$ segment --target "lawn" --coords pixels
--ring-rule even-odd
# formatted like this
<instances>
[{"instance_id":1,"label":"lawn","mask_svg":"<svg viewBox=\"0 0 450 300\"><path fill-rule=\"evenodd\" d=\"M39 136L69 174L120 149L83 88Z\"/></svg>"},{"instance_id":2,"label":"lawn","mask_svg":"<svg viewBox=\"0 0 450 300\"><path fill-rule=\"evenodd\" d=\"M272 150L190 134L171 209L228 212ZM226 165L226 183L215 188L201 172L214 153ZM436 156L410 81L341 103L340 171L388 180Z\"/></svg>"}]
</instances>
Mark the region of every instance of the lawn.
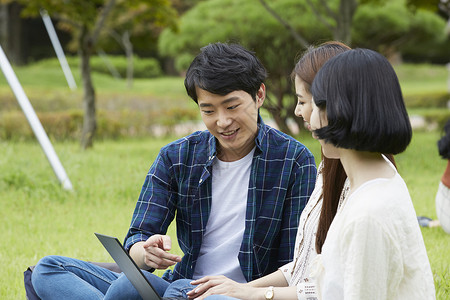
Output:
<instances>
[{"instance_id":1,"label":"lawn","mask_svg":"<svg viewBox=\"0 0 450 300\"><path fill-rule=\"evenodd\" d=\"M94 149L82 152L76 142L56 142L55 148L74 186L74 192L69 192L61 189L52 170L39 146L36 142L0 142L0 185L2 206L0 217L3 222L0 238L2 242L0 249L0 264L3 266L0 271L0 299L24 299L23 272L28 265L35 264L41 256L56 254L96 261L112 261L92 233L98 232L123 238L129 225L133 209L146 173L161 146L169 142L168 139L131 139L116 141L106 140L97 142ZM408 184L417 214L435 218L434 197L440 177L445 167L445 162L439 158L434 144L440 135L436 132L415 132L412 144L405 153L396 157L400 172ZM450 291L450 236L445 234L441 228L422 230L435 279L439 299L447 299ZM318 145L308 134L299 138L312 150L316 157L319 153ZM174 237L174 227L170 233Z\"/></svg>"},{"instance_id":2,"label":"lawn","mask_svg":"<svg viewBox=\"0 0 450 300\"><path fill-rule=\"evenodd\" d=\"M128 228L133 210L145 176L160 147L176 137L163 138L131 138L115 140L97 140L93 150L81 151L78 142L70 140L53 142L55 149L74 187L74 192L69 192L61 189L51 168L37 142L33 139L10 141L0 140L0 199L2 206L0 217L3 222L0 232L0 263L2 267L0 271L0 299L25 299L23 284L23 273L28 265L36 264L42 256L56 254L96 261L112 261L93 233L98 232L123 238ZM168 106L192 108L193 103L185 94L182 77L167 77L149 80L136 79L132 90L127 89L125 81L119 81L105 75L92 74L97 90L99 110L126 110L132 105L141 110L153 109L157 111ZM434 199L439 180L445 167L445 162L439 158L436 147L440 132L415 131L411 145L406 152L396 157L400 172L407 183L418 215L436 217ZM81 88L71 93L60 70L56 68L47 68L40 66L28 66L14 69L34 107L41 112L81 108ZM440 228L422 230L435 279L438 299L448 299L450 294L450 235L446 235ZM396 67L405 95L446 91L447 73L444 66L421 66L404 65ZM19 110L15 99L6 83L4 77L0 74L0 112ZM307 133L298 138L319 157L320 152L319 145ZM80 82L78 71L73 70L76 81ZM421 114L425 111L419 109L413 112ZM173 226L169 231L172 236L175 232ZM174 251L180 251L175 245Z\"/></svg>"}]
</instances>

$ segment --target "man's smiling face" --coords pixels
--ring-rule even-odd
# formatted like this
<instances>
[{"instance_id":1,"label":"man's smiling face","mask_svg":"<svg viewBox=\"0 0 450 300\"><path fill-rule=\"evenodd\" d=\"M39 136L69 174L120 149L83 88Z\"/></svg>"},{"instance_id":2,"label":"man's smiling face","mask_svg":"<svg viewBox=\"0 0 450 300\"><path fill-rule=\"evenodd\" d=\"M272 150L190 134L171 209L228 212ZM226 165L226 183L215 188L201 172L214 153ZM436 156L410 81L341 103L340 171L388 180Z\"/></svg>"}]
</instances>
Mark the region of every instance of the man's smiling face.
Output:
<instances>
[{"instance_id":1,"label":"man's smiling face","mask_svg":"<svg viewBox=\"0 0 450 300\"><path fill-rule=\"evenodd\" d=\"M226 95L217 95L197 87L196 91L198 99L198 104L203 121L210 133L216 137L218 144L218 158L224 161L235 161L245 156L252 150L255 145L254 141L257 134L258 109L262 106L265 96L265 86L262 84L256 96L256 102L248 93L241 90L234 91Z\"/></svg>"}]
</instances>

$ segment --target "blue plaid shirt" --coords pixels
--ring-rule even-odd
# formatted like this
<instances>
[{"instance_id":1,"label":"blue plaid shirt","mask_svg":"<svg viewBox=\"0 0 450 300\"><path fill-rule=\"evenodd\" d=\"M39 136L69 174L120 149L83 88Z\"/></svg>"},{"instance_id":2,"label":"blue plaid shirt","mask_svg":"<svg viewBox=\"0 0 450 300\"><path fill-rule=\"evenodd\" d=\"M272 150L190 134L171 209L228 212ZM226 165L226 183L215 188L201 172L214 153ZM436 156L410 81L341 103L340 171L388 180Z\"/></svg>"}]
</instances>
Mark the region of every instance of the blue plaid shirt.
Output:
<instances>
[{"instance_id":1,"label":"blue plaid shirt","mask_svg":"<svg viewBox=\"0 0 450 300\"><path fill-rule=\"evenodd\" d=\"M314 157L306 147L293 138L264 124L260 118L258 124L258 134L255 140L256 147L252 162L249 184L244 235L238 257L244 275L248 282L273 272L293 259L294 247L299 218L315 186L316 169ZM136 242L144 241L154 234L165 234L170 224L176 216L176 223L178 242L184 254L182 261L176 264L173 271L167 271L162 278L171 281L181 278L192 278L206 228L211 207L212 163L217 154L215 137L207 131L196 132L163 147L148 172L137 203L129 230L125 240L125 246L127 250Z\"/></svg>"}]
</instances>

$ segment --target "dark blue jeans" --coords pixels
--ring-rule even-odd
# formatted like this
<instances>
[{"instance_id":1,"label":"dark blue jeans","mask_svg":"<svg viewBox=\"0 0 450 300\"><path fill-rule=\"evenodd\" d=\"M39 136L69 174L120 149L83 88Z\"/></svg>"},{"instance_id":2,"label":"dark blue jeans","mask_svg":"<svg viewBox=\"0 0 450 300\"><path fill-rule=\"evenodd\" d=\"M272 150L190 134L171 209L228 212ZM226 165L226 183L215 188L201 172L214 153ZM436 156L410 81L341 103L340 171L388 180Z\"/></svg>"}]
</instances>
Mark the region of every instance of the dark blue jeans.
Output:
<instances>
[{"instance_id":1,"label":"dark blue jeans","mask_svg":"<svg viewBox=\"0 0 450 300\"><path fill-rule=\"evenodd\" d=\"M35 268L32 274L32 280L33 286L38 296L42 299L110 299L142 299L135 288L123 273L116 273L107 269L94 265L88 262L66 257L58 256L48 256L41 259ZM148 280L151 282L158 294L162 296L170 283L147 271L143 271Z\"/></svg>"}]
</instances>

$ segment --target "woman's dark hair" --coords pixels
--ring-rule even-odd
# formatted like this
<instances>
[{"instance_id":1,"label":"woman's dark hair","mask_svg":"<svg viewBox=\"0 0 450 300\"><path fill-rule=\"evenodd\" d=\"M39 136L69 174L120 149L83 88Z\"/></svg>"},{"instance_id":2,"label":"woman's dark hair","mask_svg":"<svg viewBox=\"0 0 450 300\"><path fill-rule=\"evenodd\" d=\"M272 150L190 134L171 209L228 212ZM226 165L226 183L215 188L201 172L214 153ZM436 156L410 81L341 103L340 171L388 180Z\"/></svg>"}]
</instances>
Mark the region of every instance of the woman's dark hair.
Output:
<instances>
[{"instance_id":1,"label":"woman's dark hair","mask_svg":"<svg viewBox=\"0 0 450 300\"><path fill-rule=\"evenodd\" d=\"M317 230L315 243L317 253L321 253L322 246L325 240L327 233L336 213L341 193L347 176L339 159L331 159L322 155L323 166L322 171L323 182L322 199L322 207ZM324 64L331 58L350 49L347 45L337 41L331 41L319 45L318 47L311 46L303 53L292 72L291 77L294 81L296 76L304 82L306 91L310 93L310 88L317 73Z\"/></svg>"},{"instance_id":2,"label":"woman's dark hair","mask_svg":"<svg viewBox=\"0 0 450 300\"><path fill-rule=\"evenodd\" d=\"M444 126L444 133L445 133L437 143L440 156L445 159L450 159L450 119L449 119Z\"/></svg>"},{"instance_id":3,"label":"woman's dark hair","mask_svg":"<svg viewBox=\"0 0 450 300\"><path fill-rule=\"evenodd\" d=\"M247 92L256 102L256 95L261 85L267 77L266 70L255 54L237 44L213 43L202 48L200 53L195 57L187 71L184 83L188 95L196 102L198 101L196 91L196 87L200 88L214 94L221 95L225 95L231 92L241 90Z\"/></svg>"},{"instance_id":4,"label":"woman's dark hair","mask_svg":"<svg viewBox=\"0 0 450 300\"><path fill-rule=\"evenodd\" d=\"M367 49L353 49L340 54L332 58L320 69L315 78L311 89L315 104L322 110L326 110L328 125L314 131L318 137L338 147L363 151L397 154L403 152L411 141L412 135L412 130L403 99L399 82L394 70L385 57L374 51Z\"/></svg>"}]
</instances>

